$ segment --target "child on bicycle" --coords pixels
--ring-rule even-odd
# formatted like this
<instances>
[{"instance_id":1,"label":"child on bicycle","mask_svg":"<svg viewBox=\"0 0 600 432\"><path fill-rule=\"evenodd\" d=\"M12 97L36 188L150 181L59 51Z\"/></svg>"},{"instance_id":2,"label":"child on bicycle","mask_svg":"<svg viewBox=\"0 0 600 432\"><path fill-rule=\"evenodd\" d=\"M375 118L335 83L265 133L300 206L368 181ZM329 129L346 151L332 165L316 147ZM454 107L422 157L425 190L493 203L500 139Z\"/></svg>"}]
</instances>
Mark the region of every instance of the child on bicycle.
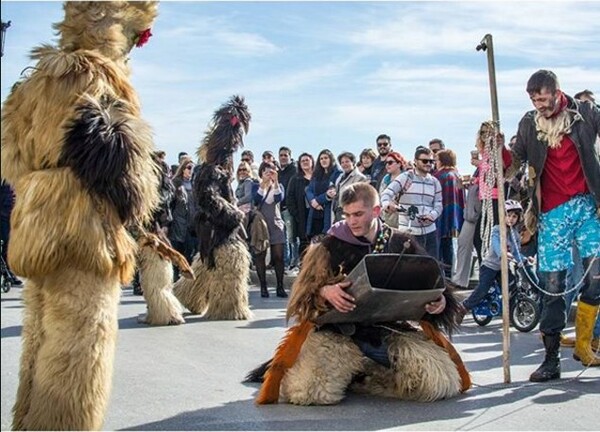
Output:
<instances>
[{"instance_id":1,"label":"child on bicycle","mask_svg":"<svg viewBox=\"0 0 600 432\"><path fill-rule=\"evenodd\" d=\"M491 247L482 261L479 271L479 281L478 285L466 299L461 304L461 313L459 316L459 325L466 313L478 305L486 296L494 282L500 273L501 263L500 230L500 225L495 225L492 230L491 239ZM507 200L505 203L505 209L506 213L505 220L507 227L507 255L510 260L514 259L520 262L526 260L520 252L520 238L519 233L516 228L522 217L523 209L520 203L514 200Z\"/></svg>"}]
</instances>

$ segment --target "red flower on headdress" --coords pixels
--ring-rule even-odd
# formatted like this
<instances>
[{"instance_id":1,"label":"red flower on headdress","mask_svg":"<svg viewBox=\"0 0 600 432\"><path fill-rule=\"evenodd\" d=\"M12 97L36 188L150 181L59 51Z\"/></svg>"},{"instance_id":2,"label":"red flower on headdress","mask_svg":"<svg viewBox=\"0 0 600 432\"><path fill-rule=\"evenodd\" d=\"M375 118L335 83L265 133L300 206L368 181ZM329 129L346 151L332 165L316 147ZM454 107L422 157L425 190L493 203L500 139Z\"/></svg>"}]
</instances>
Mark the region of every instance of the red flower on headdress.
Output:
<instances>
[{"instance_id":1,"label":"red flower on headdress","mask_svg":"<svg viewBox=\"0 0 600 432\"><path fill-rule=\"evenodd\" d=\"M148 28L142 32L138 35L136 43L136 47L141 47L148 42L148 41L152 35L150 28Z\"/></svg>"},{"instance_id":2,"label":"red flower on headdress","mask_svg":"<svg viewBox=\"0 0 600 432\"><path fill-rule=\"evenodd\" d=\"M231 127L232 126L236 126L239 122L239 118L236 116L232 116L230 120Z\"/></svg>"}]
</instances>

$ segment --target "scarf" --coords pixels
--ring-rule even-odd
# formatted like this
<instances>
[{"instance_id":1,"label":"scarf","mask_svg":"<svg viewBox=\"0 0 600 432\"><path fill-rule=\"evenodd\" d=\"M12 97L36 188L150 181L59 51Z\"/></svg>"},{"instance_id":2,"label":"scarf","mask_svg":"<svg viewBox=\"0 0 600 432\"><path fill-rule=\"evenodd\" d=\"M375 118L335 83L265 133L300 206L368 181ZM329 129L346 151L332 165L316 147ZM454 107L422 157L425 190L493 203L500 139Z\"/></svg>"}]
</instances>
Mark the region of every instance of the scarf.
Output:
<instances>
[{"instance_id":1,"label":"scarf","mask_svg":"<svg viewBox=\"0 0 600 432\"><path fill-rule=\"evenodd\" d=\"M534 117L537 134L537 139L547 143L548 147L555 149L560 147L564 136L570 134L574 122L577 117L572 116L573 111L567 109L568 99L562 91L557 90L557 107L551 117L547 118L543 116L537 110Z\"/></svg>"}]
</instances>

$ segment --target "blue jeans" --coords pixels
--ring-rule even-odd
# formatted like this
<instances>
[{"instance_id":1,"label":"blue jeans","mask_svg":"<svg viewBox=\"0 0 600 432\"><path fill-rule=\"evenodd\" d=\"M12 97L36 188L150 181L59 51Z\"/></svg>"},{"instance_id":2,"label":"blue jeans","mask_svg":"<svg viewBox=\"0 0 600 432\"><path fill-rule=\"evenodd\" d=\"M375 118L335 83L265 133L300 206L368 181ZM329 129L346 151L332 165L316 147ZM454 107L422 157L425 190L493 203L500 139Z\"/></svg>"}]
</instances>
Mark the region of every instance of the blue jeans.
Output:
<instances>
[{"instance_id":1,"label":"blue jeans","mask_svg":"<svg viewBox=\"0 0 600 432\"><path fill-rule=\"evenodd\" d=\"M424 247L429 255L437 259L438 259L439 247L439 241L437 231L432 232L427 234L421 235L416 235L413 237L418 241L420 245Z\"/></svg>"},{"instance_id":2,"label":"blue jeans","mask_svg":"<svg viewBox=\"0 0 600 432\"><path fill-rule=\"evenodd\" d=\"M358 339L353 339L361 351L365 356L386 367L392 367L388 355L388 346L386 343L382 342L380 346L377 347L369 343L369 342Z\"/></svg>"},{"instance_id":3,"label":"blue jeans","mask_svg":"<svg viewBox=\"0 0 600 432\"><path fill-rule=\"evenodd\" d=\"M500 272L499 270L494 270L482 264L479 271L479 282L476 288L472 292L469 297L464 300L462 304L468 310L470 310L477 306L486 296L497 277Z\"/></svg>"},{"instance_id":4,"label":"blue jeans","mask_svg":"<svg viewBox=\"0 0 600 432\"><path fill-rule=\"evenodd\" d=\"M445 275L448 279L451 277L452 273L454 256L453 239L452 237L446 237L439 239L440 243L439 254L439 259L444 265L444 271Z\"/></svg>"},{"instance_id":5,"label":"blue jeans","mask_svg":"<svg viewBox=\"0 0 600 432\"><path fill-rule=\"evenodd\" d=\"M298 264L299 260L299 244L296 233L295 224L293 217L287 209L286 209L281 212L285 227L285 233L287 241L284 247L284 262L286 267L294 266Z\"/></svg>"}]
</instances>

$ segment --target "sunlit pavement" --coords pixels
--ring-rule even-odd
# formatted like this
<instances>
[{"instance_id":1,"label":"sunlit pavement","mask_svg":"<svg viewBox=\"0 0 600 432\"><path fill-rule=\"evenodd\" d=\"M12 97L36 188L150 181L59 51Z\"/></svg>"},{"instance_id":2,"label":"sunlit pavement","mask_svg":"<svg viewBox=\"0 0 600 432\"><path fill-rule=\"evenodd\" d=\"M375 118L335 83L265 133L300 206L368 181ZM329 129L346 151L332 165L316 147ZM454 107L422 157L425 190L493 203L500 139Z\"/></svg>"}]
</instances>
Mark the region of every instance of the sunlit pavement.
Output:
<instances>
[{"instance_id":1,"label":"sunlit pavement","mask_svg":"<svg viewBox=\"0 0 600 432\"><path fill-rule=\"evenodd\" d=\"M543 350L537 329L528 334L511 330L511 384L503 384L501 319L495 319L485 327L478 327L469 315L465 319L462 332L452 338L471 372L475 386L461 397L432 403L419 403L351 394L338 406L301 407L284 404L257 407L253 401L258 385L242 383L244 374L270 357L285 329L285 300L275 297L273 284L270 284L271 298L263 299L254 285L249 292L254 318L248 321L206 321L198 316L186 316L186 324L174 327L147 327L137 323L137 316L145 311L144 297L133 296L130 289L124 289L119 312L119 332L112 394L104 425L107 430L421 430L597 430L600 387L600 368L583 370L582 366L571 358L571 349L563 349L562 357L563 379L547 384L530 384L526 379L542 360ZM9 429L18 380L22 307L20 287L1 295L1 430Z\"/></svg>"}]
</instances>

